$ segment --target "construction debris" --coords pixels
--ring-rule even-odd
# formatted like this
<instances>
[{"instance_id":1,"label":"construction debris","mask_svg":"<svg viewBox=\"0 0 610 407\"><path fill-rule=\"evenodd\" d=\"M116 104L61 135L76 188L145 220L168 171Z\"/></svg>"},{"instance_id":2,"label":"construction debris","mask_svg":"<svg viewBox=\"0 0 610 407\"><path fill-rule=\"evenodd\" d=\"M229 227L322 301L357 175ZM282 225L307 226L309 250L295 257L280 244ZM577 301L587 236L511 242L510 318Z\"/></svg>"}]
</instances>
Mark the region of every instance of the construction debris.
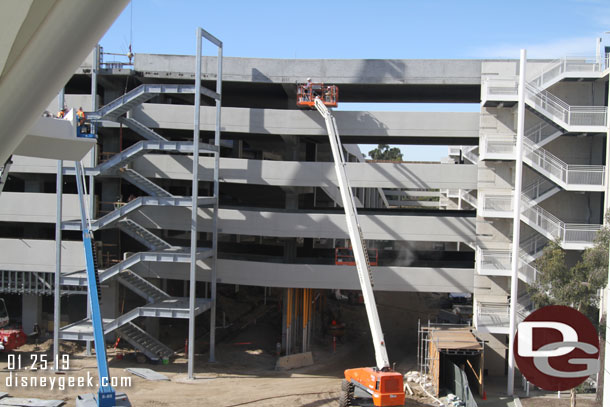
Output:
<instances>
[{"instance_id":1,"label":"construction debris","mask_svg":"<svg viewBox=\"0 0 610 407\"><path fill-rule=\"evenodd\" d=\"M58 407L64 404L64 400L46 400L34 398L20 398L6 397L8 393L0 393L1 397L0 402L0 406L27 407Z\"/></svg>"},{"instance_id":2,"label":"construction debris","mask_svg":"<svg viewBox=\"0 0 610 407\"><path fill-rule=\"evenodd\" d=\"M163 381L163 380L167 381L171 380L168 377L164 375L147 368L127 368L125 370L135 375L151 381Z\"/></svg>"},{"instance_id":3,"label":"construction debris","mask_svg":"<svg viewBox=\"0 0 610 407\"><path fill-rule=\"evenodd\" d=\"M297 368L307 366L313 365L313 357L312 352L304 352L306 353L301 353L284 356L277 359L276 366L276 370L285 370Z\"/></svg>"}]
</instances>

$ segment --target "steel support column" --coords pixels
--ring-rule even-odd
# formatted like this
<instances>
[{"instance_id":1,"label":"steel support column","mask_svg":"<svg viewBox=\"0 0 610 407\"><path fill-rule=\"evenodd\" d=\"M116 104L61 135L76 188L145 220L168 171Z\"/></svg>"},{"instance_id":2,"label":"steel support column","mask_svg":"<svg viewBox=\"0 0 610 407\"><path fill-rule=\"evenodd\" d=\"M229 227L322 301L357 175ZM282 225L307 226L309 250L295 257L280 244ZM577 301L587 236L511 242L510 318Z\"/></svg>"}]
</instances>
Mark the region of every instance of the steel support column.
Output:
<instances>
[{"instance_id":1,"label":"steel support column","mask_svg":"<svg viewBox=\"0 0 610 407\"><path fill-rule=\"evenodd\" d=\"M192 171L193 173L192 184L191 222L190 229L191 238L190 243L190 255L191 253L189 280L190 281L189 300L189 319L188 342L188 378L193 380L193 370L195 339L195 327L194 323L195 316L196 274L197 229L198 193L198 177L199 155L200 119L201 90L201 63L202 29L198 27L196 44L197 48L196 57L195 86L194 128L193 131L193 162Z\"/></svg>"},{"instance_id":2,"label":"steel support column","mask_svg":"<svg viewBox=\"0 0 610 407\"><path fill-rule=\"evenodd\" d=\"M518 118L517 129L515 182L513 198L513 226L512 259L511 288L510 295L509 332L509 352L508 369L507 392L509 396L513 394L514 386L514 366L515 362L513 348L516 326L516 311L518 292L518 283L519 281L518 272L520 260L519 251L520 225L521 198L522 180L522 158L524 131L525 113L525 88L526 50L522 48L520 58L519 82L518 93Z\"/></svg>"},{"instance_id":3,"label":"steel support column","mask_svg":"<svg viewBox=\"0 0 610 407\"><path fill-rule=\"evenodd\" d=\"M60 303L61 265L61 241L62 237L61 233L62 213L63 176L63 160L58 160L57 165L56 188L56 225L55 229L56 253L56 264L54 280L54 317L53 340L53 351L54 369L59 371L59 334L61 315Z\"/></svg>"}]
</instances>

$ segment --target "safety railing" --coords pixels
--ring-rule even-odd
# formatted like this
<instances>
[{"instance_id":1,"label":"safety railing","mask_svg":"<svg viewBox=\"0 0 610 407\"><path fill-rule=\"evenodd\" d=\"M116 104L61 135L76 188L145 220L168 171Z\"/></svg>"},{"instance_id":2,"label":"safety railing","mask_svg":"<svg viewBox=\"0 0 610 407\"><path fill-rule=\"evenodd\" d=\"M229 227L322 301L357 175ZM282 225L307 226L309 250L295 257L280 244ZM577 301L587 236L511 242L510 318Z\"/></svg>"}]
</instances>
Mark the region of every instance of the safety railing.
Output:
<instances>
[{"instance_id":1,"label":"safety railing","mask_svg":"<svg viewBox=\"0 0 610 407\"><path fill-rule=\"evenodd\" d=\"M571 74L597 72L603 71L603 65L601 61L595 57L565 57L551 62L541 67L541 69L528 69L529 72L527 81L537 87L542 89L550 84L555 82L556 79L565 74Z\"/></svg>"},{"instance_id":2,"label":"safety railing","mask_svg":"<svg viewBox=\"0 0 610 407\"><path fill-rule=\"evenodd\" d=\"M564 244L583 244L588 245L593 243L597 233L600 229L601 225L565 223L544 209L524 199L525 203L522 213L522 217L525 217L531 225L537 226L545 231L550 239L558 239Z\"/></svg>"},{"instance_id":3,"label":"safety railing","mask_svg":"<svg viewBox=\"0 0 610 407\"><path fill-rule=\"evenodd\" d=\"M552 176L556 177L562 182L569 185L584 185L599 186L604 185L605 171L605 166L597 165L571 165L567 164L546 150L539 147L529 140L525 138L524 143L524 157L531 160L532 164L542 169Z\"/></svg>"},{"instance_id":4,"label":"safety railing","mask_svg":"<svg viewBox=\"0 0 610 407\"><path fill-rule=\"evenodd\" d=\"M522 195L530 200L534 201L535 200L553 190L558 188L554 183L549 180L545 178L540 178L528 185L522 189Z\"/></svg>"},{"instance_id":5,"label":"safety railing","mask_svg":"<svg viewBox=\"0 0 610 407\"><path fill-rule=\"evenodd\" d=\"M528 129L525 133L525 137L531 141L535 144L539 146L546 144L547 140L554 138L562 134L562 131L561 131L547 123L542 122Z\"/></svg>"},{"instance_id":6,"label":"safety railing","mask_svg":"<svg viewBox=\"0 0 610 407\"><path fill-rule=\"evenodd\" d=\"M571 106L556 96L546 91L537 88L529 83L526 83L526 99L539 111L545 114L549 117L569 126L606 126L606 116L607 108L602 106Z\"/></svg>"},{"instance_id":7,"label":"safety railing","mask_svg":"<svg viewBox=\"0 0 610 407\"><path fill-rule=\"evenodd\" d=\"M477 327L480 328L488 327L509 328L510 307L509 303L493 302L477 302ZM516 310L516 318L518 323L523 321L531 312L531 305L527 304L521 304L517 303Z\"/></svg>"},{"instance_id":8,"label":"safety railing","mask_svg":"<svg viewBox=\"0 0 610 407\"><path fill-rule=\"evenodd\" d=\"M479 274L486 275L510 275L512 268L512 251L507 249L503 250L482 249L478 249L477 258L477 270ZM530 264L527 254L520 248L518 275L519 273L519 278L529 283L535 281L537 274L536 268Z\"/></svg>"},{"instance_id":9,"label":"safety railing","mask_svg":"<svg viewBox=\"0 0 610 407\"><path fill-rule=\"evenodd\" d=\"M461 190L461 199L471 205L472 207L477 208L478 206L478 202L477 198L470 194L470 190Z\"/></svg>"},{"instance_id":10,"label":"safety railing","mask_svg":"<svg viewBox=\"0 0 610 407\"><path fill-rule=\"evenodd\" d=\"M499 158L514 159L515 157L516 139L513 135L486 135L488 136L483 136L481 152L481 159L497 159Z\"/></svg>"},{"instance_id":11,"label":"safety railing","mask_svg":"<svg viewBox=\"0 0 610 407\"><path fill-rule=\"evenodd\" d=\"M511 213L513 209L513 199L512 195L490 194L483 194L482 197L482 211L504 212Z\"/></svg>"},{"instance_id":12,"label":"safety railing","mask_svg":"<svg viewBox=\"0 0 610 407\"><path fill-rule=\"evenodd\" d=\"M539 253L543 250L548 241L545 237L537 233L525 239L520 242L520 246L526 256L537 257Z\"/></svg>"},{"instance_id":13,"label":"safety railing","mask_svg":"<svg viewBox=\"0 0 610 407\"><path fill-rule=\"evenodd\" d=\"M476 146L472 146L462 147L462 156L466 158L473 163L478 163L479 159L479 157L474 151L479 147L475 145Z\"/></svg>"}]
</instances>

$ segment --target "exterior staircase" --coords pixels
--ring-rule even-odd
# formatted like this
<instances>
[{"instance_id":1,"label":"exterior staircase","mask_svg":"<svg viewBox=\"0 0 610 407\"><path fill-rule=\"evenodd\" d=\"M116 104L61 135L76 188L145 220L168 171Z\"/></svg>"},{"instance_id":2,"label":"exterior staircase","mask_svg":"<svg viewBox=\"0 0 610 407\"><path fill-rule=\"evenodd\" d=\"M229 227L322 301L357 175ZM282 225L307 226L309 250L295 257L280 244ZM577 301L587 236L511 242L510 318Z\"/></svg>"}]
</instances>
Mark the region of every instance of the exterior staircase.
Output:
<instances>
[{"instance_id":1,"label":"exterior staircase","mask_svg":"<svg viewBox=\"0 0 610 407\"><path fill-rule=\"evenodd\" d=\"M150 303L161 302L170 298L170 296L165 292L130 270L125 270L118 274L118 281L135 293L146 299Z\"/></svg>"},{"instance_id":2,"label":"exterior staircase","mask_svg":"<svg viewBox=\"0 0 610 407\"><path fill-rule=\"evenodd\" d=\"M133 118L119 117L116 121L125 125L138 134L144 138L148 140L155 141L168 141L164 137L160 135L156 132L134 119Z\"/></svg>"},{"instance_id":3,"label":"exterior staircase","mask_svg":"<svg viewBox=\"0 0 610 407\"><path fill-rule=\"evenodd\" d=\"M195 93L195 85L166 84L143 84L107 104L95 112L91 112L87 113L87 117L92 120L112 120L116 121L119 117L135 107L143 103L160 94L191 94Z\"/></svg>"},{"instance_id":4,"label":"exterior staircase","mask_svg":"<svg viewBox=\"0 0 610 407\"><path fill-rule=\"evenodd\" d=\"M158 250L171 249L172 247L170 244L153 233L136 222L130 219L123 219L118 222L119 229L147 247L151 250L157 251Z\"/></svg>"},{"instance_id":5,"label":"exterior staircase","mask_svg":"<svg viewBox=\"0 0 610 407\"><path fill-rule=\"evenodd\" d=\"M171 357L174 353L174 351L133 323L130 322L117 329L117 334L124 340L131 344L136 349L144 354L152 360L167 358Z\"/></svg>"},{"instance_id":6,"label":"exterior staircase","mask_svg":"<svg viewBox=\"0 0 610 407\"><path fill-rule=\"evenodd\" d=\"M119 171L121 177L128 181L140 189L147 194L154 197L173 197L173 195L153 182L147 178L143 176L134 170L129 168L121 168Z\"/></svg>"}]
</instances>

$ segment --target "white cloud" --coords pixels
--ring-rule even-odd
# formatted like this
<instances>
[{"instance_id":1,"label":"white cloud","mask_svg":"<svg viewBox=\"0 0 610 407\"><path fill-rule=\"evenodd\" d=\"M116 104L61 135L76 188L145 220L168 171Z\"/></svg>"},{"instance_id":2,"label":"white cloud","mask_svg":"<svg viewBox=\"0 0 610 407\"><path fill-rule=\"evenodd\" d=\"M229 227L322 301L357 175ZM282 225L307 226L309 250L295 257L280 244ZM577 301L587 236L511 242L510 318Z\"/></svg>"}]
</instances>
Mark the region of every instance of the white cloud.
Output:
<instances>
[{"instance_id":1,"label":"white cloud","mask_svg":"<svg viewBox=\"0 0 610 407\"><path fill-rule=\"evenodd\" d=\"M572 38L565 38L556 40L551 42L540 43L502 44L492 47L482 47L473 49L473 54L480 58L505 58L518 59L520 54L520 49L525 48L527 51L527 58L558 58L566 56L587 56L591 57L595 56L596 50L596 39L593 37L576 37Z\"/></svg>"}]
</instances>

